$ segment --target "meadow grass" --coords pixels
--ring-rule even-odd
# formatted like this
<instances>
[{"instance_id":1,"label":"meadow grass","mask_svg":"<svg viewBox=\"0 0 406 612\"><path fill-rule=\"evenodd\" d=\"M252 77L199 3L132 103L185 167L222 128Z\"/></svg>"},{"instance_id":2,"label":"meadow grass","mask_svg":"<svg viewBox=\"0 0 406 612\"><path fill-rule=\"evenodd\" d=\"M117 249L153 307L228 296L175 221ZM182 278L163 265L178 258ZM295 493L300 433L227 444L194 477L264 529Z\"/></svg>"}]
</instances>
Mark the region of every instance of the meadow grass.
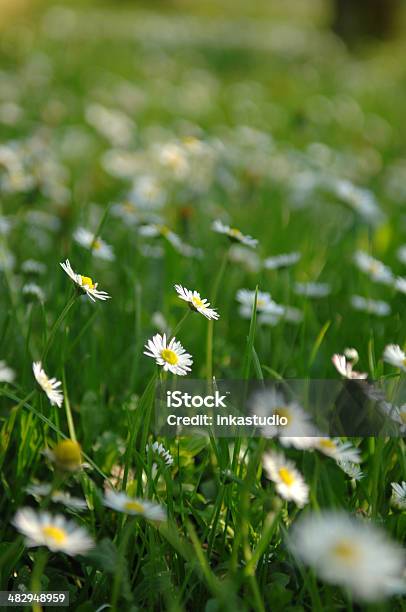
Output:
<instances>
[{"instance_id":1,"label":"meadow grass","mask_svg":"<svg viewBox=\"0 0 406 612\"><path fill-rule=\"evenodd\" d=\"M400 404L404 386L402 370L384 362L382 355L387 344L405 345L404 294L394 280L405 272L398 250L405 241L406 162L404 156L406 91L402 69L404 46L401 41L366 47L353 57L323 24L324 14L311 7L287 23L282 13L242 17L242 6L226 16L203 2L198 20L185 8L146 10L90 3L80 6L42 5L4 30L0 44L0 276L2 303L0 314L1 359L15 372L0 383L0 589L61 590L70 592L71 607L82 612L105 609L238 611L251 610L406 610L403 596L363 598L318 574L297 559L287 541L300 515L340 509L384 530L392 541L405 543L405 506L393 505L391 484L406 480L405 446L402 436L351 439L359 451L364 478L350 478L334 459L313 449L284 448L309 487L308 503L304 509L280 495L262 468L264 453L282 449L278 439L196 437L158 438L174 459L171 465L145 448L156 440L151 427L157 381L173 379L143 353L146 341L158 332L176 337L193 357L192 378L208 380L338 379L331 357L355 346L361 359L355 368L368 373L370 381L381 381ZM18 509L25 507L62 512L88 531L96 547L78 556L28 546L12 523ZM161 505L168 518L157 522L106 507L104 492L109 489ZM44 454L65 438L79 442L87 468L66 472ZM189 311L173 289L175 282L201 292L221 314L218 322ZM59 266L68 257L75 272L91 278L111 299L93 303ZM47 375L61 381L63 406L52 405L32 374L32 363L40 360ZM258 240L257 248L239 250L211 226L219 218ZM374 264L366 275L353 262L358 249L371 254L392 269L391 282L377 282ZM285 313L265 322L258 292L268 292ZM300 252L296 265L268 270L262 262L270 256ZM58 504L51 497L59 489L86 501L85 511ZM328 296L301 296L294 283L327 283ZM248 316L242 316L236 293L245 287L254 293ZM385 303L357 311L351 301L354 295ZM79 226L92 232L87 249L73 238ZM33 497L26 488L37 483L51 484L48 494ZM286 307L296 308L297 321L288 321ZM101 239L113 248L103 259Z\"/></svg>"}]
</instances>

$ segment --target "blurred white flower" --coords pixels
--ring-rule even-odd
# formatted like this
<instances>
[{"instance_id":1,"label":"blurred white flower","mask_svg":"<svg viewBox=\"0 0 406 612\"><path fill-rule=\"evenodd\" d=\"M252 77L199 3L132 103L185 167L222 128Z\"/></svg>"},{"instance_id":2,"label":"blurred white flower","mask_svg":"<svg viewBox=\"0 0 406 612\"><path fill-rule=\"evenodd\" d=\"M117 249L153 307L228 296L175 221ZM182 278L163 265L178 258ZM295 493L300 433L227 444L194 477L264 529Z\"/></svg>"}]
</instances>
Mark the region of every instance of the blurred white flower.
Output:
<instances>
[{"instance_id":1,"label":"blurred white flower","mask_svg":"<svg viewBox=\"0 0 406 612\"><path fill-rule=\"evenodd\" d=\"M383 360L388 363L406 372L406 356L405 352L401 349L399 345L394 344L390 344L385 347L383 355Z\"/></svg>"},{"instance_id":2,"label":"blurred white flower","mask_svg":"<svg viewBox=\"0 0 406 612\"><path fill-rule=\"evenodd\" d=\"M214 308L210 308L210 304L206 299L202 299L200 295L197 291L193 291L189 290L178 284L176 284L175 289L178 294L179 298L187 302L192 310L198 312L208 319L212 319L217 320L220 316Z\"/></svg>"},{"instance_id":3,"label":"blurred white flower","mask_svg":"<svg viewBox=\"0 0 406 612\"><path fill-rule=\"evenodd\" d=\"M364 312L378 316L386 316L391 313L391 309L390 305L386 302L379 300L368 299L358 295L352 295L350 301L352 307L356 310Z\"/></svg>"},{"instance_id":4,"label":"blurred white flower","mask_svg":"<svg viewBox=\"0 0 406 612\"><path fill-rule=\"evenodd\" d=\"M288 267L293 265L298 262L301 258L301 253L297 252L293 252L288 254L282 254L275 256L266 258L263 263L264 268L271 270Z\"/></svg>"},{"instance_id":5,"label":"blurred white flower","mask_svg":"<svg viewBox=\"0 0 406 612\"><path fill-rule=\"evenodd\" d=\"M97 257L104 260L109 261L115 261L115 256L112 247L99 237L95 237L94 233L82 227L78 227L75 231L73 235L74 240L79 244L85 248L91 251Z\"/></svg>"},{"instance_id":6,"label":"blurred white flower","mask_svg":"<svg viewBox=\"0 0 406 612\"><path fill-rule=\"evenodd\" d=\"M261 267L261 261L259 257L256 252L251 249L240 244L233 244L229 249L228 254L228 258L231 262L239 264L245 268L249 272L254 273L259 271Z\"/></svg>"},{"instance_id":7,"label":"blurred white flower","mask_svg":"<svg viewBox=\"0 0 406 612\"><path fill-rule=\"evenodd\" d=\"M32 365L34 375L36 380L46 394L51 404L61 407L63 400L63 392L59 388L62 383L55 378L49 378L42 367L42 362L34 362Z\"/></svg>"},{"instance_id":8,"label":"blurred white flower","mask_svg":"<svg viewBox=\"0 0 406 612\"><path fill-rule=\"evenodd\" d=\"M120 110L107 108L99 104L89 104L86 109L85 114L87 122L91 125L105 138L114 146L126 146L131 143L135 130L135 124L127 115Z\"/></svg>"},{"instance_id":9,"label":"blurred white flower","mask_svg":"<svg viewBox=\"0 0 406 612\"><path fill-rule=\"evenodd\" d=\"M238 242L250 247L255 248L259 241L255 239L248 235L244 235L239 229L233 228L229 226L224 224L219 220L215 220L212 225L212 228L215 232L226 235L230 240L234 242Z\"/></svg>"},{"instance_id":10,"label":"blurred white flower","mask_svg":"<svg viewBox=\"0 0 406 612\"><path fill-rule=\"evenodd\" d=\"M299 282L295 282L293 287L296 294L311 298L320 298L328 296L331 292L331 286L327 283L321 283L309 282L305 283Z\"/></svg>"},{"instance_id":11,"label":"blurred white flower","mask_svg":"<svg viewBox=\"0 0 406 612\"><path fill-rule=\"evenodd\" d=\"M313 568L318 577L330 583L337 584L349 590L354 597L368 601L372 601L404 591L405 585L402 575L404 568L404 555L400 547L390 540L383 531L373 525L353 518L343 512L325 511L321 513L307 514L293 526L290 547L296 557Z\"/></svg>"},{"instance_id":12,"label":"blurred white flower","mask_svg":"<svg viewBox=\"0 0 406 612\"><path fill-rule=\"evenodd\" d=\"M176 375L186 375L191 369L193 362L192 356L186 352L180 342L173 338L167 344L166 334L161 335L157 334L145 344L146 350L144 354L155 359L156 363L163 367L164 371L169 371Z\"/></svg>"},{"instance_id":13,"label":"blurred white flower","mask_svg":"<svg viewBox=\"0 0 406 612\"><path fill-rule=\"evenodd\" d=\"M297 506L302 507L308 502L309 489L300 473L293 462L289 460L281 453L268 452L264 455L262 459L263 466L266 476L275 483L277 493L284 499L288 501L293 501Z\"/></svg>"},{"instance_id":14,"label":"blurred white flower","mask_svg":"<svg viewBox=\"0 0 406 612\"><path fill-rule=\"evenodd\" d=\"M256 308L258 313L261 313L276 317L281 317L285 312L284 308L272 300L270 294L266 292L257 291L257 295ZM256 292L248 289L239 289L236 296L236 300L240 303L239 313L242 317L250 319L251 317L255 301L255 296Z\"/></svg>"},{"instance_id":15,"label":"blurred white flower","mask_svg":"<svg viewBox=\"0 0 406 612\"><path fill-rule=\"evenodd\" d=\"M400 431L402 434L406 432L406 404L400 405L402 406L397 406L391 403L386 401L382 401L379 405L385 416L387 416L400 427Z\"/></svg>"},{"instance_id":16,"label":"blurred white flower","mask_svg":"<svg viewBox=\"0 0 406 612\"><path fill-rule=\"evenodd\" d=\"M166 521L166 513L163 507L148 500L144 500L139 498L133 498L129 497L124 493L118 493L108 488L105 493L104 504L108 507L120 512L131 515L136 515L141 516L149 520L161 522Z\"/></svg>"},{"instance_id":17,"label":"blurred white flower","mask_svg":"<svg viewBox=\"0 0 406 612\"><path fill-rule=\"evenodd\" d=\"M36 274L41 275L45 274L47 269L45 264L43 262L37 261L33 259L25 260L21 266L22 273L23 272L26 274Z\"/></svg>"},{"instance_id":18,"label":"blurred white flower","mask_svg":"<svg viewBox=\"0 0 406 612\"><path fill-rule=\"evenodd\" d=\"M28 507L19 509L13 520L13 525L26 537L25 542L28 547L45 546L54 552L60 551L72 556L79 554L84 554L94 546L94 542L89 536L86 530L78 526L73 522L66 519L61 515L54 516L47 512L43 511L37 513L32 509Z\"/></svg>"},{"instance_id":19,"label":"blurred white flower","mask_svg":"<svg viewBox=\"0 0 406 612\"><path fill-rule=\"evenodd\" d=\"M32 296L38 299L38 301L43 302L45 301L45 294L41 287L35 283L31 282L30 283L26 283L22 288L22 294L28 296Z\"/></svg>"},{"instance_id":20,"label":"blurred white flower","mask_svg":"<svg viewBox=\"0 0 406 612\"><path fill-rule=\"evenodd\" d=\"M389 285L393 283L394 277L391 269L380 261L374 258L365 252L358 250L354 255L354 263L360 270L367 274L373 281L384 284Z\"/></svg>"},{"instance_id":21,"label":"blurred white flower","mask_svg":"<svg viewBox=\"0 0 406 612\"><path fill-rule=\"evenodd\" d=\"M0 382L11 383L15 380L15 372L9 367L8 366L4 360L0 360Z\"/></svg>"},{"instance_id":22,"label":"blurred white flower","mask_svg":"<svg viewBox=\"0 0 406 612\"><path fill-rule=\"evenodd\" d=\"M313 437L312 447L337 461L345 461L355 463L361 463L360 450L352 445L351 442L342 442L337 438L331 438L324 436Z\"/></svg>"},{"instance_id":23,"label":"blurred white flower","mask_svg":"<svg viewBox=\"0 0 406 612\"><path fill-rule=\"evenodd\" d=\"M37 499L40 499L51 495L51 500L55 503L60 503L70 509L80 511L88 509L87 502L83 499L71 496L70 493L56 490L57 491L52 491L52 485L47 483L31 484L26 488L26 492Z\"/></svg>"},{"instance_id":24,"label":"blurred white flower","mask_svg":"<svg viewBox=\"0 0 406 612\"><path fill-rule=\"evenodd\" d=\"M293 401L287 401L279 391L271 388L256 392L250 399L250 412L259 417L269 417L273 416L287 419L287 425L267 425L261 427L261 432L264 437L271 438L278 436L280 442L283 446L304 449L311 447L314 439L310 437L315 431L309 416L297 402Z\"/></svg>"}]
</instances>

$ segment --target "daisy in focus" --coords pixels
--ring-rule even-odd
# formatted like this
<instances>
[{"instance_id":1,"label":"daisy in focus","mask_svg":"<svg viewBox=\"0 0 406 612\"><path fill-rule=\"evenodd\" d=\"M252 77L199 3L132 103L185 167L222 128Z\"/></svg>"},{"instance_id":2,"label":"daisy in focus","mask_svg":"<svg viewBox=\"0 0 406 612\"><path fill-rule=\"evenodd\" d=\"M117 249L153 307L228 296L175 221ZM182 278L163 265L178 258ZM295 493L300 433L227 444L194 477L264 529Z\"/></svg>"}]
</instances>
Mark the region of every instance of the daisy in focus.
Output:
<instances>
[{"instance_id":1,"label":"daisy in focus","mask_svg":"<svg viewBox=\"0 0 406 612\"><path fill-rule=\"evenodd\" d=\"M28 507L20 509L14 517L13 524L19 532L23 534L26 538L25 542L28 547L45 546L49 548L52 552L60 551L72 556L85 553L93 547L94 543L85 529L79 527L73 522L66 519L61 515L54 516L47 512L36 512L32 509Z\"/></svg>"},{"instance_id":2,"label":"daisy in focus","mask_svg":"<svg viewBox=\"0 0 406 612\"><path fill-rule=\"evenodd\" d=\"M200 295L197 291L193 291L189 290L178 284L176 284L175 289L180 299L181 299L187 302L192 311L198 312L204 316L208 319L218 320L219 315L214 308L210 308L210 304L206 299L202 299Z\"/></svg>"},{"instance_id":3,"label":"daisy in focus","mask_svg":"<svg viewBox=\"0 0 406 612\"><path fill-rule=\"evenodd\" d=\"M44 454L60 469L66 471L73 472L81 469L88 465L82 462L82 453L80 445L76 440L66 439L57 443L53 449L45 449Z\"/></svg>"},{"instance_id":4,"label":"daisy in focus","mask_svg":"<svg viewBox=\"0 0 406 612\"><path fill-rule=\"evenodd\" d=\"M256 248L259 241L248 235L244 235L239 229L233 228L229 226L224 224L219 220L215 220L212 225L212 229L216 232L227 236L231 241L240 243L244 245L249 247Z\"/></svg>"},{"instance_id":5,"label":"daisy in focus","mask_svg":"<svg viewBox=\"0 0 406 612\"><path fill-rule=\"evenodd\" d=\"M157 364L163 367L164 371L169 371L174 374L183 376L187 374L191 369L193 362L192 356L186 352L180 342L173 338L167 343L166 334L157 334L145 344L146 351L144 351L144 354L155 359Z\"/></svg>"},{"instance_id":6,"label":"daisy in focus","mask_svg":"<svg viewBox=\"0 0 406 612\"><path fill-rule=\"evenodd\" d=\"M111 297L104 291L100 291L97 289L98 283L94 283L90 277L83 276L74 272L68 259L64 263L60 263L62 268L65 272L78 287L84 291L91 301L95 302L97 298L98 299L103 301L108 299Z\"/></svg>"},{"instance_id":7,"label":"daisy in focus","mask_svg":"<svg viewBox=\"0 0 406 612\"><path fill-rule=\"evenodd\" d=\"M59 381L55 378L49 378L42 367L42 362L34 362L32 366L33 370L34 376L37 382L41 387L46 394L49 400L51 405L56 405L61 408L63 401L63 392L59 388L61 385L61 381Z\"/></svg>"},{"instance_id":8,"label":"daisy in focus","mask_svg":"<svg viewBox=\"0 0 406 612\"><path fill-rule=\"evenodd\" d=\"M331 511L320 514L309 514L297 522L293 529L290 545L292 551L297 558L314 569L318 577L330 583L338 584L347 589L357 598L371 602L404 590L402 575L404 568L404 556L400 547L390 540L384 532L371 524L357 520L342 512Z\"/></svg>"},{"instance_id":9,"label":"daisy in focus","mask_svg":"<svg viewBox=\"0 0 406 612\"><path fill-rule=\"evenodd\" d=\"M406 372L406 356L405 352L401 349L399 345L391 344L385 347L383 355L383 360L388 363Z\"/></svg>"},{"instance_id":10,"label":"daisy in focus","mask_svg":"<svg viewBox=\"0 0 406 612\"><path fill-rule=\"evenodd\" d=\"M281 453L268 453L263 456L262 462L267 478L275 483L277 493L284 499L288 501L294 501L298 507L303 507L308 501L309 489L302 476L296 468L295 464L289 460Z\"/></svg>"},{"instance_id":11,"label":"daisy in focus","mask_svg":"<svg viewBox=\"0 0 406 612\"><path fill-rule=\"evenodd\" d=\"M157 521L162 522L166 520L166 513L163 507L148 500L144 500L137 498L128 497L125 493L118 493L108 488L105 493L104 504L108 507L123 513L135 516L142 516L146 519L153 521Z\"/></svg>"},{"instance_id":12,"label":"daisy in focus","mask_svg":"<svg viewBox=\"0 0 406 612\"><path fill-rule=\"evenodd\" d=\"M368 377L368 373L361 373L353 370L353 366L357 363L358 359L358 352L354 349L347 349L344 351L344 355L334 354L332 358L332 362L336 369L344 378L349 379L365 379Z\"/></svg>"},{"instance_id":13,"label":"daisy in focus","mask_svg":"<svg viewBox=\"0 0 406 612\"><path fill-rule=\"evenodd\" d=\"M75 231L73 235L74 240L81 246L91 251L98 258L108 261L114 261L115 257L112 247L100 238L95 236L92 232L82 227L78 227Z\"/></svg>"}]
</instances>

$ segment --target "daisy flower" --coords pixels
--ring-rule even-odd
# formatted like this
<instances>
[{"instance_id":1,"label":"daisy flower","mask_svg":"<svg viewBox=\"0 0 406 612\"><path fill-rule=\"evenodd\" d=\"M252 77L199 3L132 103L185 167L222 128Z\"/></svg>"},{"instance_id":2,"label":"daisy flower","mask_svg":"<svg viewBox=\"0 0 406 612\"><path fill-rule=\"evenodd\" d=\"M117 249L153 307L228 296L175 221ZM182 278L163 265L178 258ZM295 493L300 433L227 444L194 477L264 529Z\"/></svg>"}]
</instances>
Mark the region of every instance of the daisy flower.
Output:
<instances>
[{"instance_id":1,"label":"daisy flower","mask_svg":"<svg viewBox=\"0 0 406 612\"><path fill-rule=\"evenodd\" d=\"M308 501L309 489L302 476L296 468L294 463L286 458L282 453L268 453L263 456L262 462L267 478L275 483L277 493L284 499L288 501L294 501L298 507L303 507Z\"/></svg>"},{"instance_id":2,"label":"daisy flower","mask_svg":"<svg viewBox=\"0 0 406 612\"><path fill-rule=\"evenodd\" d=\"M59 468L66 471L76 471L86 466L82 461L82 454L80 445L76 440L66 439L57 443L53 450L47 449L43 453Z\"/></svg>"},{"instance_id":3,"label":"daisy flower","mask_svg":"<svg viewBox=\"0 0 406 612\"><path fill-rule=\"evenodd\" d=\"M95 302L97 300L95 299L106 300L111 297L105 291L101 291L97 290L98 283L93 283L93 280L89 277L83 276L74 272L68 259L63 263L59 263L65 272L71 279L74 283L84 291L91 301Z\"/></svg>"},{"instance_id":4,"label":"daisy flower","mask_svg":"<svg viewBox=\"0 0 406 612\"><path fill-rule=\"evenodd\" d=\"M304 296L310 298L320 298L328 296L331 292L331 286L327 283L323 283L309 282L305 283L301 282L295 282L294 285L294 292L298 295Z\"/></svg>"},{"instance_id":5,"label":"daisy flower","mask_svg":"<svg viewBox=\"0 0 406 612\"><path fill-rule=\"evenodd\" d=\"M187 257L201 259L203 256L203 252L201 249L193 247L183 242L181 238L167 226L162 224L150 224L141 226L138 231L141 236L150 237L156 237L160 236L167 240L177 252Z\"/></svg>"},{"instance_id":6,"label":"daisy flower","mask_svg":"<svg viewBox=\"0 0 406 612\"><path fill-rule=\"evenodd\" d=\"M54 516L47 512L36 512L32 509L27 507L19 510L13 520L13 524L17 530L25 536L25 542L28 547L45 546L49 548L52 552L60 551L72 556L85 553L93 547L94 543L85 529L79 527L73 522L67 520L63 515L56 515Z\"/></svg>"},{"instance_id":7,"label":"daisy flower","mask_svg":"<svg viewBox=\"0 0 406 612\"><path fill-rule=\"evenodd\" d=\"M406 278L404 277L397 277L394 281L394 288L398 291L404 294L406 294Z\"/></svg>"},{"instance_id":8,"label":"daisy flower","mask_svg":"<svg viewBox=\"0 0 406 612\"><path fill-rule=\"evenodd\" d=\"M15 380L15 373L11 368L7 366L6 362L4 360L0 360L0 382L11 383Z\"/></svg>"},{"instance_id":9,"label":"daisy flower","mask_svg":"<svg viewBox=\"0 0 406 612\"><path fill-rule=\"evenodd\" d=\"M146 450L147 454L150 451L155 454L159 456L164 461L167 466L171 466L173 464L174 460L170 452L166 450L162 443L155 441L152 445L146 444Z\"/></svg>"},{"instance_id":10,"label":"daisy flower","mask_svg":"<svg viewBox=\"0 0 406 612\"><path fill-rule=\"evenodd\" d=\"M365 474L361 470L359 464L346 460L337 460L337 464L343 472L353 480L358 481L364 478Z\"/></svg>"},{"instance_id":11,"label":"daisy flower","mask_svg":"<svg viewBox=\"0 0 406 612\"><path fill-rule=\"evenodd\" d=\"M254 248L258 245L258 240L255 239L248 235L244 235L240 230L223 224L220 220L215 220L212 225L212 229L216 232L227 236L231 241L240 243L246 246Z\"/></svg>"},{"instance_id":12,"label":"daisy flower","mask_svg":"<svg viewBox=\"0 0 406 612\"><path fill-rule=\"evenodd\" d=\"M405 352L401 349L399 345L391 344L385 347L383 355L383 360L388 363L406 372L406 356Z\"/></svg>"},{"instance_id":13,"label":"daisy flower","mask_svg":"<svg viewBox=\"0 0 406 612\"><path fill-rule=\"evenodd\" d=\"M349 442L342 442L336 438L330 438L326 436L322 436L318 437L313 437L313 447L321 452L337 461L349 461L353 463L360 463L361 459L359 449L355 447Z\"/></svg>"},{"instance_id":14,"label":"daisy flower","mask_svg":"<svg viewBox=\"0 0 406 612\"><path fill-rule=\"evenodd\" d=\"M275 256L266 258L263 263L264 269L275 270L281 268L285 268L293 265L298 262L301 258L301 253L297 252L294 252L286 254L282 254Z\"/></svg>"},{"instance_id":15,"label":"daisy flower","mask_svg":"<svg viewBox=\"0 0 406 612\"><path fill-rule=\"evenodd\" d=\"M115 257L112 247L105 242L100 238L95 236L92 232L82 227L78 227L75 231L73 235L74 240L80 245L85 248L93 252L95 256L101 259L108 261L114 261Z\"/></svg>"},{"instance_id":16,"label":"daisy flower","mask_svg":"<svg viewBox=\"0 0 406 612\"><path fill-rule=\"evenodd\" d=\"M265 438L270 438L279 436L279 440L283 446L292 446L299 449L306 449L312 444L312 440L311 436L314 430L309 416L297 402L288 402L281 393L273 389L266 389L255 393L250 403L251 413L260 417L268 417L275 416L287 418L287 424L283 426L271 425L262 426L261 431Z\"/></svg>"},{"instance_id":17,"label":"daisy flower","mask_svg":"<svg viewBox=\"0 0 406 612\"><path fill-rule=\"evenodd\" d=\"M166 513L163 507L148 500L128 497L125 493L118 493L108 488L105 493L104 504L108 507L125 514L142 516L148 520L161 522L166 520Z\"/></svg>"},{"instance_id":18,"label":"daisy flower","mask_svg":"<svg viewBox=\"0 0 406 612\"><path fill-rule=\"evenodd\" d=\"M192 356L186 352L180 342L173 338L167 344L166 334L157 334L145 344L146 351L144 351L144 354L155 359L157 364L164 367L164 371L169 371L177 375L185 375L191 370L191 366L193 363Z\"/></svg>"},{"instance_id":19,"label":"daisy flower","mask_svg":"<svg viewBox=\"0 0 406 612\"><path fill-rule=\"evenodd\" d=\"M401 433L406 432L406 404L404 404L399 407L388 402L384 401L379 404L380 407L383 411L385 415L389 417L389 418L400 426Z\"/></svg>"},{"instance_id":20,"label":"daisy flower","mask_svg":"<svg viewBox=\"0 0 406 612\"><path fill-rule=\"evenodd\" d=\"M380 261L371 256L363 251L359 250L354 255L354 263L361 271L367 274L373 281L388 285L392 284L394 278L391 269Z\"/></svg>"},{"instance_id":21,"label":"daisy flower","mask_svg":"<svg viewBox=\"0 0 406 612\"><path fill-rule=\"evenodd\" d=\"M41 387L46 394L51 404L61 407L63 400L63 392L59 388L62 383L55 378L49 378L42 367L42 362L34 362L32 366L33 370L34 376L37 382Z\"/></svg>"},{"instance_id":22,"label":"daisy flower","mask_svg":"<svg viewBox=\"0 0 406 612\"><path fill-rule=\"evenodd\" d=\"M386 302L381 300L376 300L365 298L362 296L357 295L353 295L351 298L351 306L356 310L364 312L378 316L386 316L391 313L391 309L390 305Z\"/></svg>"},{"instance_id":23,"label":"daisy flower","mask_svg":"<svg viewBox=\"0 0 406 612\"><path fill-rule=\"evenodd\" d=\"M296 557L314 569L317 575L327 582L340 585L350 591L356 598L373 601L403 590L402 575L404 568L404 556L401 548L389 539L384 532L371 524L353 518L342 512L326 511L318 514L308 514L299 520L293 528L290 547Z\"/></svg>"},{"instance_id":24,"label":"daisy flower","mask_svg":"<svg viewBox=\"0 0 406 612\"><path fill-rule=\"evenodd\" d=\"M255 251L238 243L231 245L231 246L228 252L228 259L232 262L240 265L249 272L254 273L260 272L261 265L261 261Z\"/></svg>"},{"instance_id":25,"label":"daisy flower","mask_svg":"<svg viewBox=\"0 0 406 612\"><path fill-rule=\"evenodd\" d=\"M71 496L70 493L61 491L52 491L52 487L51 484L46 483L32 484L25 489L27 493L38 499L49 496L51 493L51 500L55 503L60 503L70 509L79 511L88 509L86 501L80 498Z\"/></svg>"},{"instance_id":26,"label":"daisy flower","mask_svg":"<svg viewBox=\"0 0 406 612\"><path fill-rule=\"evenodd\" d=\"M22 293L23 295L35 297L39 302L44 302L45 300L45 296L44 292L40 286L35 283L31 282L30 283L26 283L22 288Z\"/></svg>"},{"instance_id":27,"label":"daisy flower","mask_svg":"<svg viewBox=\"0 0 406 612\"><path fill-rule=\"evenodd\" d=\"M354 361L347 360L346 355L334 354L332 358L332 362L335 367L340 374L345 378L350 379L366 379L369 375L366 373L361 373L353 370Z\"/></svg>"},{"instance_id":28,"label":"daisy flower","mask_svg":"<svg viewBox=\"0 0 406 612\"><path fill-rule=\"evenodd\" d=\"M210 308L210 303L206 299L202 299L199 292L189 290L178 284L175 284L175 289L178 294L179 298L187 302L190 308L194 311L200 313L208 319L212 319L217 320L219 316L215 309Z\"/></svg>"},{"instance_id":29,"label":"daisy flower","mask_svg":"<svg viewBox=\"0 0 406 612\"><path fill-rule=\"evenodd\" d=\"M45 264L39 261L32 259L28 259L23 262L21 266L21 270L26 274L34 274L41 275L45 274L47 269Z\"/></svg>"},{"instance_id":30,"label":"daisy flower","mask_svg":"<svg viewBox=\"0 0 406 612\"><path fill-rule=\"evenodd\" d=\"M406 481L402 481L402 483L391 483L392 490L392 494L391 501L392 505L401 510L406 510Z\"/></svg>"},{"instance_id":31,"label":"daisy flower","mask_svg":"<svg viewBox=\"0 0 406 612\"><path fill-rule=\"evenodd\" d=\"M266 292L257 291L257 297L256 308L258 313L280 318L285 312L284 308L272 300L270 294ZM255 301L255 291L245 289L241 289L237 291L236 300L240 303L239 314L245 318L251 318L252 311Z\"/></svg>"}]
</instances>

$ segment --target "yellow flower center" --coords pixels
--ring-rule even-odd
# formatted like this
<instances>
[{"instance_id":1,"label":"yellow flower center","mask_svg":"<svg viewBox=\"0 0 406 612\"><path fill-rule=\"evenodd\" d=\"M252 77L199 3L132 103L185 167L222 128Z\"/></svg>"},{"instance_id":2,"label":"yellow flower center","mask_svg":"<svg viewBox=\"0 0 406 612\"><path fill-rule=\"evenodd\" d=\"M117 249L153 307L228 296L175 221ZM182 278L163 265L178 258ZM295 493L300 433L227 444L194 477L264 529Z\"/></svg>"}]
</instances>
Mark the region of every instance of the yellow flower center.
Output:
<instances>
[{"instance_id":1,"label":"yellow flower center","mask_svg":"<svg viewBox=\"0 0 406 612\"><path fill-rule=\"evenodd\" d=\"M54 541L54 543L59 545L63 544L67 537L66 533L63 529L56 527L52 525L46 525L42 528L42 532L45 537L50 539Z\"/></svg>"},{"instance_id":2,"label":"yellow flower center","mask_svg":"<svg viewBox=\"0 0 406 612\"><path fill-rule=\"evenodd\" d=\"M274 416L279 416L279 418L287 418L287 422L288 426L291 421L291 415L288 408L286 407L280 406L282 407L276 407L273 411Z\"/></svg>"},{"instance_id":3,"label":"yellow flower center","mask_svg":"<svg viewBox=\"0 0 406 612\"><path fill-rule=\"evenodd\" d=\"M144 507L139 502L133 501L129 501L124 504L124 509L128 511L131 511L139 513L143 513L144 511Z\"/></svg>"},{"instance_id":4,"label":"yellow flower center","mask_svg":"<svg viewBox=\"0 0 406 612\"><path fill-rule=\"evenodd\" d=\"M371 263L369 267L370 273L374 274L378 273L380 269L380 265L379 264L374 262L375 263Z\"/></svg>"},{"instance_id":5,"label":"yellow flower center","mask_svg":"<svg viewBox=\"0 0 406 612\"><path fill-rule=\"evenodd\" d=\"M81 447L76 441L72 440L63 440L57 444L53 450L54 457L56 462L62 467L68 469L75 469L81 466Z\"/></svg>"},{"instance_id":6,"label":"yellow flower center","mask_svg":"<svg viewBox=\"0 0 406 612\"><path fill-rule=\"evenodd\" d=\"M240 239L242 235L240 230L239 230L235 228L230 228L229 233L229 235L231 238Z\"/></svg>"},{"instance_id":7,"label":"yellow flower center","mask_svg":"<svg viewBox=\"0 0 406 612\"><path fill-rule=\"evenodd\" d=\"M357 557L357 551L353 543L347 540L343 540L338 542L333 546L332 551L333 555L338 558L342 561L346 563L351 563L355 561Z\"/></svg>"},{"instance_id":8,"label":"yellow flower center","mask_svg":"<svg viewBox=\"0 0 406 612\"><path fill-rule=\"evenodd\" d=\"M195 296L192 298L192 302L193 304L196 308L204 306L203 305L203 303L201 299Z\"/></svg>"},{"instance_id":9,"label":"yellow flower center","mask_svg":"<svg viewBox=\"0 0 406 612\"><path fill-rule=\"evenodd\" d=\"M294 483L295 479L293 474L286 468L283 467L278 470L278 474L285 485L290 486Z\"/></svg>"},{"instance_id":10,"label":"yellow flower center","mask_svg":"<svg viewBox=\"0 0 406 612\"><path fill-rule=\"evenodd\" d=\"M159 226L159 230L162 236L167 236L169 234L170 230L167 226L161 225L163 226Z\"/></svg>"},{"instance_id":11,"label":"yellow flower center","mask_svg":"<svg viewBox=\"0 0 406 612\"><path fill-rule=\"evenodd\" d=\"M165 361L171 365L175 365L177 364L179 360L178 356L173 350L166 348L161 351L161 356Z\"/></svg>"},{"instance_id":12,"label":"yellow flower center","mask_svg":"<svg viewBox=\"0 0 406 612\"><path fill-rule=\"evenodd\" d=\"M92 248L95 250L99 250L100 249L102 245L100 240L96 239L97 240L94 240L92 244Z\"/></svg>"},{"instance_id":13,"label":"yellow flower center","mask_svg":"<svg viewBox=\"0 0 406 612\"><path fill-rule=\"evenodd\" d=\"M329 439L321 439L319 443L320 447L325 449L328 450L334 450L336 449L336 445L335 442Z\"/></svg>"},{"instance_id":14,"label":"yellow flower center","mask_svg":"<svg viewBox=\"0 0 406 612\"><path fill-rule=\"evenodd\" d=\"M399 411L400 418L402 422L402 423L406 424L406 412L404 409L403 411Z\"/></svg>"},{"instance_id":15,"label":"yellow flower center","mask_svg":"<svg viewBox=\"0 0 406 612\"><path fill-rule=\"evenodd\" d=\"M95 285L90 277L83 276L81 275L80 277L82 286L84 286L91 290L95 289Z\"/></svg>"}]
</instances>

